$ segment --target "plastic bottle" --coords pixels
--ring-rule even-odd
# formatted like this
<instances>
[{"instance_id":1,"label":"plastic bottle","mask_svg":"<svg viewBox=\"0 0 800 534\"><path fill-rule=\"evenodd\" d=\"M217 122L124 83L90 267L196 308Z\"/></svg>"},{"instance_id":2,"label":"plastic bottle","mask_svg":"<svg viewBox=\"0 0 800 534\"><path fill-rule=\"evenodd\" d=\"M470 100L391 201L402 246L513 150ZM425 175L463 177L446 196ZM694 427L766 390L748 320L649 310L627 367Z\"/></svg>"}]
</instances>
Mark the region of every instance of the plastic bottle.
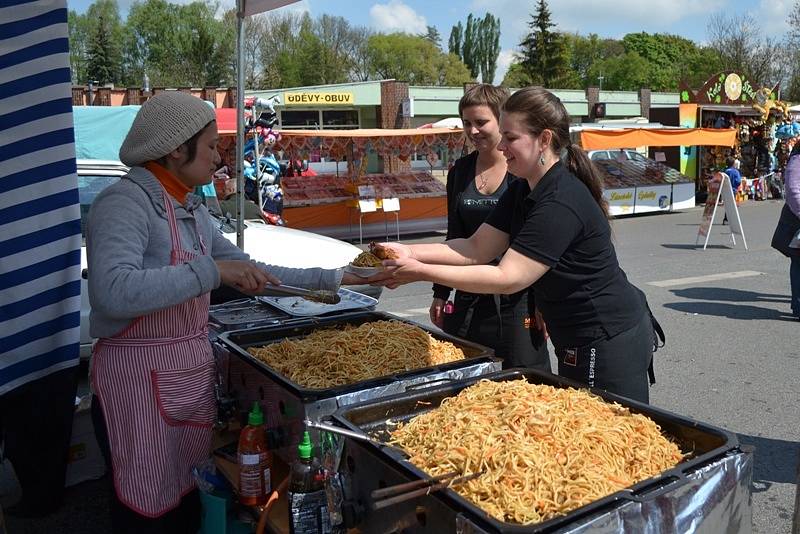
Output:
<instances>
[{"instance_id":1,"label":"plastic bottle","mask_svg":"<svg viewBox=\"0 0 800 534\"><path fill-rule=\"evenodd\" d=\"M263 413L258 402L254 402L248 417L248 425L243 428L240 435L238 447L239 482L239 499L242 504L254 506L266 504L267 498L271 490L271 473L272 455L268 448Z\"/></svg>"},{"instance_id":2,"label":"plastic bottle","mask_svg":"<svg viewBox=\"0 0 800 534\"><path fill-rule=\"evenodd\" d=\"M291 534L327 534L331 532L330 519L327 507L327 498L324 488L324 477L319 463L314 460L312 453L313 449L308 431L304 431L303 440L298 447L298 459L293 463L291 471L288 499L289 507L289 525Z\"/></svg>"}]
</instances>

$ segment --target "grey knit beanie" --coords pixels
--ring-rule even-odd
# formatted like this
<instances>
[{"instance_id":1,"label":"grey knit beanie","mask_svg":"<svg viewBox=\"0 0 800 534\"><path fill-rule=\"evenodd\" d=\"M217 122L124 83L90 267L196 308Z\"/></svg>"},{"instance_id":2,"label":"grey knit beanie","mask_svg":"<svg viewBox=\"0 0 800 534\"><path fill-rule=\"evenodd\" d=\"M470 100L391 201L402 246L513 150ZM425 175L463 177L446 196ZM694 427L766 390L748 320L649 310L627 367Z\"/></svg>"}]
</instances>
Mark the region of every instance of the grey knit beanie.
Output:
<instances>
[{"instance_id":1,"label":"grey knit beanie","mask_svg":"<svg viewBox=\"0 0 800 534\"><path fill-rule=\"evenodd\" d=\"M166 155L194 136L212 121L216 120L215 112L208 103L190 94L174 91L160 92L145 102L138 112L119 152L120 161L129 167L156 160Z\"/></svg>"}]
</instances>

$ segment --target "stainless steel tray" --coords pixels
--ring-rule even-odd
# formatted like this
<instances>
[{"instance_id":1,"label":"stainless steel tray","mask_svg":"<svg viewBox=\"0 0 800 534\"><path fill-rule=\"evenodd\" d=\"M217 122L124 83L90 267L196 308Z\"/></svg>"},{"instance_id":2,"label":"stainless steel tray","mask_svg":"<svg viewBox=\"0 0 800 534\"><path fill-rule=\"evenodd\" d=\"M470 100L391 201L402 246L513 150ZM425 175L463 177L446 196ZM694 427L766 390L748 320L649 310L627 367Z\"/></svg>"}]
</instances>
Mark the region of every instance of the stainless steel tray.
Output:
<instances>
[{"instance_id":1,"label":"stainless steel tray","mask_svg":"<svg viewBox=\"0 0 800 534\"><path fill-rule=\"evenodd\" d=\"M317 316L339 311L355 309L366 309L374 307L378 303L377 299L362 294L354 291L343 288L339 288L338 293L342 300L337 304L326 304L310 301L300 297L291 297L261 296L257 297L258 301L265 303L293 316L304 317Z\"/></svg>"}]
</instances>

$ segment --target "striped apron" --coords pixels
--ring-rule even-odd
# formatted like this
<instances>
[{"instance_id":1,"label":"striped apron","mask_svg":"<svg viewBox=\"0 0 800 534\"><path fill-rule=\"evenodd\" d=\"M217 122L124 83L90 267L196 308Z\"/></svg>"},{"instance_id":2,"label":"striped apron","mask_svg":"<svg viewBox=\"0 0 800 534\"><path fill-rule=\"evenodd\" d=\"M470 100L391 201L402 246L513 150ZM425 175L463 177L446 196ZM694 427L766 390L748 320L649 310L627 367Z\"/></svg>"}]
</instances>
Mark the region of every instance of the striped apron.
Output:
<instances>
[{"instance_id":1,"label":"striped apron","mask_svg":"<svg viewBox=\"0 0 800 534\"><path fill-rule=\"evenodd\" d=\"M143 516L155 518L178 506L182 497L196 488L190 469L209 457L216 407L214 393L214 362L207 332L208 310L210 294L206 293L181 304L135 319L125 330L113 337L100 339L95 347L91 364L92 388L100 400L108 431L116 493L121 502ZM171 198L163 192L172 241L171 266L194 260L197 254L183 249ZM206 253L206 247L198 233L202 255Z\"/></svg>"}]
</instances>

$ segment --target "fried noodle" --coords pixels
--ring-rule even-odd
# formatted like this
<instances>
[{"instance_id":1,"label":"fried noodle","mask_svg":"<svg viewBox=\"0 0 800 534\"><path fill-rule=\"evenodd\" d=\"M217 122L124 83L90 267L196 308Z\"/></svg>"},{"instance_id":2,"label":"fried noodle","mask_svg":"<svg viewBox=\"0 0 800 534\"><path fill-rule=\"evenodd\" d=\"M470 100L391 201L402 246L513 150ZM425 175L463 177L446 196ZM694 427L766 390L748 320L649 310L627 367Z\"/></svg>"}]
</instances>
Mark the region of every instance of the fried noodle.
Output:
<instances>
[{"instance_id":1,"label":"fried noodle","mask_svg":"<svg viewBox=\"0 0 800 534\"><path fill-rule=\"evenodd\" d=\"M450 342L437 340L417 326L397 321L376 321L364 323L358 326L346 325L342 328L317 330L302 339L286 339L280 342L260 347L248 347L249 353L301 386L314 389L322 389L464 359L464 352Z\"/></svg>"},{"instance_id":2,"label":"fried noodle","mask_svg":"<svg viewBox=\"0 0 800 534\"><path fill-rule=\"evenodd\" d=\"M484 380L443 401L440 407L416 417L392 431L390 443L408 451L411 462L432 476L454 471L469 473L484 470L483 476L452 488L457 492L498 520L523 524L538 523L561 515L669 469L683 460L679 447L663 435L658 425L646 416L633 413L619 404L606 402L588 391L531 384L521 379L502 382Z\"/></svg>"},{"instance_id":3,"label":"fried noodle","mask_svg":"<svg viewBox=\"0 0 800 534\"><path fill-rule=\"evenodd\" d=\"M361 253L353 260L352 259L351 265L358 267L382 267L382 263L380 259L376 256L370 252L366 251Z\"/></svg>"}]
</instances>

